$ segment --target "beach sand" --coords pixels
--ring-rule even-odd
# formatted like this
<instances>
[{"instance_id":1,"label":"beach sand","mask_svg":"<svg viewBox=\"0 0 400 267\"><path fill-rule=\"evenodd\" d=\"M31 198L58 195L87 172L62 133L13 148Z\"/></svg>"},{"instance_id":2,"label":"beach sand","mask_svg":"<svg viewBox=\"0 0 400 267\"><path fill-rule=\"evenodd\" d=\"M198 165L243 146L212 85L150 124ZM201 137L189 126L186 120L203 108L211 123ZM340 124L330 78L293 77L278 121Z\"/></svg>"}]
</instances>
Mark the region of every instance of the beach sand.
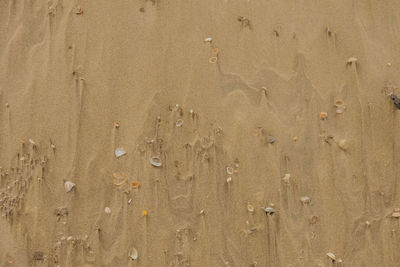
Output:
<instances>
[{"instance_id":1,"label":"beach sand","mask_svg":"<svg viewBox=\"0 0 400 267\"><path fill-rule=\"evenodd\" d=\"M398 167L400 158L400 113L389 97L390 93L400 94L400 2L393 0L262 1L244 0L166 1L2 0L0 7L0 266L152 266L169 267L200 266L261 267L399 266L400 258L400 187ZM116 148L123 154L117 158Z\"/></svg>"}]
</instances>

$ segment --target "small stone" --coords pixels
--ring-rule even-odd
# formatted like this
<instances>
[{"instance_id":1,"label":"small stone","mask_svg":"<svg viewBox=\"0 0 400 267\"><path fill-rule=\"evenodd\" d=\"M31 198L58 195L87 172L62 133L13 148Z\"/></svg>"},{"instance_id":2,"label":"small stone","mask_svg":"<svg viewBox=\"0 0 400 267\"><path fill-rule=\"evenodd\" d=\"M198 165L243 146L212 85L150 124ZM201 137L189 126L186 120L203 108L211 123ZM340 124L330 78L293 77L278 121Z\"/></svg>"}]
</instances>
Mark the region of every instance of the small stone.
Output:
<instances>
[{"instance_id":1,"label":"small stone","mask_svg":"<svg viewBox=\"0 0 400 267\"><path fill-rule=\"evenodd\" d=\"M8 108L9 108L10 104L9 106L9 103L5 103L5 107Z\"/></svg>"},{"instance_id":2,"label":"small stone","mask_svg":"<svg viewBox=\"0 0 400 267\"><path fill-rule=\"evenodd\" d=\"M67 193L74 189L76 186L76 184L72 182L68 181L67 180L64 184L65 189Z\"/></svg>"},{"instance_id":3,"label":"small stone","mask_svg":"<svg viewBox=\"0 0 400 267\"><path fill-rule=\"evenodd\" d=\"M126 150L125 152L124 148L120 147L122 148L118 148L115 150L115 154L116 158L118 158L124 155L126 155Z\"/></svg>"},{"instance_id":4,"label":"small stone","mask_svg":"<svg viewBox=\"0 0 400 267\"><path fill-rule=\"evenodd\" d=\"M387 62L387 66L390 67L392 66L392 63L389 62L388 64Z\"/></svg>"},{"instance_id":5,"label":"small stone","mask_svg":"<svg viewBox=\"0 0 400 267\"><path fill-rule=\"evenodd\" d=\"M228 182L226 183L231 183L232 182L232 178L230 177L228 177L226 181Z\"/></svg>"},{"instance_id":6,"label":"small stone","mask_svg":"<svg viewBox=\"0 0 400 267\"><path fill-rule=\"evenodd\" d=\"M293 137L292 141L293 140L295 142L297 142L298 138L297 136Z\"/></svg>"},{"instance_id":7,"label":"small stone","mask_svg":"<svg viewBox=\"0 0 400 267\"><path fill-rule=\"evenodd\" d=\"M354 64L357 62L357 58L353 57L350 57L346 62L346 64L351 64L349 65Z\"/></svg>"},{"instance_id":8,"label":"small stone","mask_svg":"<svg viewBox=\"0 0 400 267\"><path fill-rule=\"evenodd\" d=\"M274 137L270 136L268 137L267 138L267 142L271 144L275 143L276 139Z\"/></svg>"},{"instance_id":9,"label":"small stone","mask_svg":"<svg viewBox=\"0 0 400 267\"><path fill-rule=\"evenodd\" d=\"M107 214L111 214L111 209L108 207L105 208L105 213Z\"/></svg>"},{"instance_id":10,"label":"small stone","mask_svg":"<svg viewBox=\"0 0 400 267\"><path fill-rule=\"evenodd\" d=\"M371 223L367 220L365 223L367 227L370 226Z\"/></svg>"},{"instance_id":11,"label":"small stone","mask_svg":"<svg viewBox=\"0 0 400 267\"><path fill-rule=\"evenodd\" d=\"M320 119L322 120L326 120L328 116L328 113L326 112L321 112L320 115Z\"/></svg>"}]
</instances>

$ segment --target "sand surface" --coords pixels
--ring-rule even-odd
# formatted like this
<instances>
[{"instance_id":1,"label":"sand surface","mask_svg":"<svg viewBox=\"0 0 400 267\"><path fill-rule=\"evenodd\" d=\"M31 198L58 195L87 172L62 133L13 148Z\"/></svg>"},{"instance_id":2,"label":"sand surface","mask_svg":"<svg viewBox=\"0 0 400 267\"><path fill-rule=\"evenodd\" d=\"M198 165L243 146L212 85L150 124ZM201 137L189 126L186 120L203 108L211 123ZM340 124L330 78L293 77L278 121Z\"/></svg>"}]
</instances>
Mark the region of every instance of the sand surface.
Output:
<instances>
[{"instance_id":1,"label":"sand surface","mask_svg":"<svg viewBox=\"0 0 400 267\"><path fill-rule=\"evenodd\" d=\"M88 266L215 267L219 266L256 267L400 266L400 225L395 208L400 208L400 113L387 94L400 92L400 0L263 0L175 0L91 0L0 0L0 233L0 266ZM125 154L116 158L115 149L121 149Z\"/></svg>"}]
</instances>

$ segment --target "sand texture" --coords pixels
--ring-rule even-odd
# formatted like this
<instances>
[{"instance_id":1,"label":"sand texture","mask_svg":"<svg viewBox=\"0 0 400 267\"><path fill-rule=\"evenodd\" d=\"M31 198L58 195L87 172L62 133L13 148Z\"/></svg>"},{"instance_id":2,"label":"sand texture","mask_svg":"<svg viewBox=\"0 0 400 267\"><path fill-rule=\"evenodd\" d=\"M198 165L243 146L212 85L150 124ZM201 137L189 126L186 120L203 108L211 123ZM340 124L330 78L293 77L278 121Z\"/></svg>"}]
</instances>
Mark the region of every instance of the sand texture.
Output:
<instances>
[{"instance_id":1,"label":"sand texture","mask_svg":"<svg viewBox=\"0 0 400 267\"><path fill-rule=\"evenodd\" d=\"M201 1L185 0L0 0L0 266L59 266L240 267L385 267L400 266L400 209L400 114L389 94L400 94L400 0L205 0Z\"/></svg>"}]
</instances>

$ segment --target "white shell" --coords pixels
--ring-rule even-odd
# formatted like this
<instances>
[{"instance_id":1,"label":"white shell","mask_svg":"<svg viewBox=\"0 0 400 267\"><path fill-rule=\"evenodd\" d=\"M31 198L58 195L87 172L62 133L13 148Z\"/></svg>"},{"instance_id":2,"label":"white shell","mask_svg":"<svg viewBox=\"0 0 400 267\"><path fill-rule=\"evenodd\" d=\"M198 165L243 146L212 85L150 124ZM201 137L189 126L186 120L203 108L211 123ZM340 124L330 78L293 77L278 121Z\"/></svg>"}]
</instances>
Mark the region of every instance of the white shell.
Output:
<instances>
[{"instance_id":1,"label":"white shell","mask_svg":"<svg viewBox=\"0 0 400 267\"><path fill-rule=\"evenodd\" d=\"M108 207L105 208L105 213L108 214L112 213L111 212L111 209Z\"/></svg>"},{"instance_id":2,"label":"white shell","mask_svg":"<svg viewBox=\"0 0 400 267\"><path fill-rule=\"evenodd\" d=\"M35 145L36 144L34 140L33 139L29 139L29 142L33 145Z\"/></svg>"},{"instance_id":3,"label":"white shell","mask_svg":"<svg viewBox=\"0 0 400 267\"><path fill-rule=\"evenodd\" d=\"M204 39L204 42L212 42L212 38L210 37L208 37Z\"/></svg>"},{"instance_id":4,"label":"white shell","mask_svg":"<svg viewBox=\"0 0 400 267\"><path fill-rule=\"evenodd\" d=\"M183 125L184 121L182 119L178 119L176 122L176 127L181 127Z\"/></svg>"},{"instance_id":5,"label":"white shell","mask_svg":"<svg viewBox=\"0 0 400 267\"><path fill-rule=\"evenodd\" d=\"M154 166L156 167L160 167L162 166L162 162L159 156L154 156L150 159L150 163Z\"/></svg>"},{"instance_id":6,"label":"white shell","mask_svg":"<svg viewBox=\"0 0 400 267\"><path fill-rule=\"evenodd\" d=\"M71 191L76 185L75 183L68 181L66 181L64 185L65 189L67 193Z\"/></svg>"},{"instance_id":7,"label":"white shell","mask_svg":"<svg viewBox=\"0 0 400 267\"><path fill-rule=\"evenodd\" d=\"M343 150L347 150L348 146L347 147L347 143L345 139L343 139L339 141L338 144L339 148L341 148Z\"/></svg>"},{"instance_id":8,"label":"white shell","mask_svg":"<svg viewBox=\"0 0 400 267\"><path fill-rule=\"evenodd\" d=\"M227 167L226 170L227 174L232 175L233 173L233 168L231 167Z\"/></svg>"},{"instance_id":9,"label":"white shell","mask_svg":"<svg viewBox=\"0 0 400 267\"><path fill-rule=\"evenodd\" d=\"M307 204L311 202L311 198L307 196L302 196L300 199L300 200L303 204Z\"/></svg>"},{"instance_id":10,"label":"white shell","mask_svg":"<svg viewBox=\"0 0 400 267\"><path fill-rule=\"evenodd\" d=\"M327 255L331 260L335 261L336 260L336 256L331 252L328 252Z\"/></svg>"},{"instance_id":11,"label":"white shell","mask_svg":"<svg viewBox=\"0 0 400 267\"><path fill-rule=\"evenodd\" d=\"M226 183L228 183L232 182L232 178L230 177L228 177L226 181L228 182Z\"/></svg>"},{"instance_id":12,"label":"white shell","mask_svg":"<svg viewBox=\"0 0 400 267\"><path fill-rule=\"evenodd\" d=\"M249 203L248 202L247 208L249 212L254 212L254 206Z\"/></svg>"},{"instance_id":13,"label":"white shell","mask_svg":"<svg viewBox=\"0 0 400 267\"><path fill-rule=\"evenodd\" d=\"M357 62L357 58L353 57L350 57L347 61L348 64L355 62Z\"/></svg>"},{"instance_id":14,"label":"white shell","mask_svg":"<svg viewBox=\"0 0 400 267\"><path fill-rule=\"evenodd\" d=\"M133 248L131 253L129 253L129 257L133 260L139 259L138 258L138 250L137 252L136 248Z\"/></svg>"},{"instance_id":15,"label":"white shell","mask_svg":"<svg viewBox=\"0 0 400 267\"><path fill-rule=\"evenodd\" d=\"M267 207L264 209L266 213L271 214L273 214L275 211L276 210L272 207Z\"/></svg>"},{"instance_id":16,"label":"white shell","mask_svg":"<svg viewBox=\"0 0 400 267\"><path fill-rule=\"evenodd\" d=\"M126 154L126 151L122 148L117 148L115 151L115 156L118 158Z\"/></svg>"},{"instance_id":17,"label":"white shell","mask_svg":"<svg viewBox=\"0 0 400 267\"><path fill-rule=\"evenodd\" d=\"M285 173L285 175L282 179L283 182L288 185L290 182L290 177L291 175L287 173L286 175Z\"/></svg>"}]
</instances>

